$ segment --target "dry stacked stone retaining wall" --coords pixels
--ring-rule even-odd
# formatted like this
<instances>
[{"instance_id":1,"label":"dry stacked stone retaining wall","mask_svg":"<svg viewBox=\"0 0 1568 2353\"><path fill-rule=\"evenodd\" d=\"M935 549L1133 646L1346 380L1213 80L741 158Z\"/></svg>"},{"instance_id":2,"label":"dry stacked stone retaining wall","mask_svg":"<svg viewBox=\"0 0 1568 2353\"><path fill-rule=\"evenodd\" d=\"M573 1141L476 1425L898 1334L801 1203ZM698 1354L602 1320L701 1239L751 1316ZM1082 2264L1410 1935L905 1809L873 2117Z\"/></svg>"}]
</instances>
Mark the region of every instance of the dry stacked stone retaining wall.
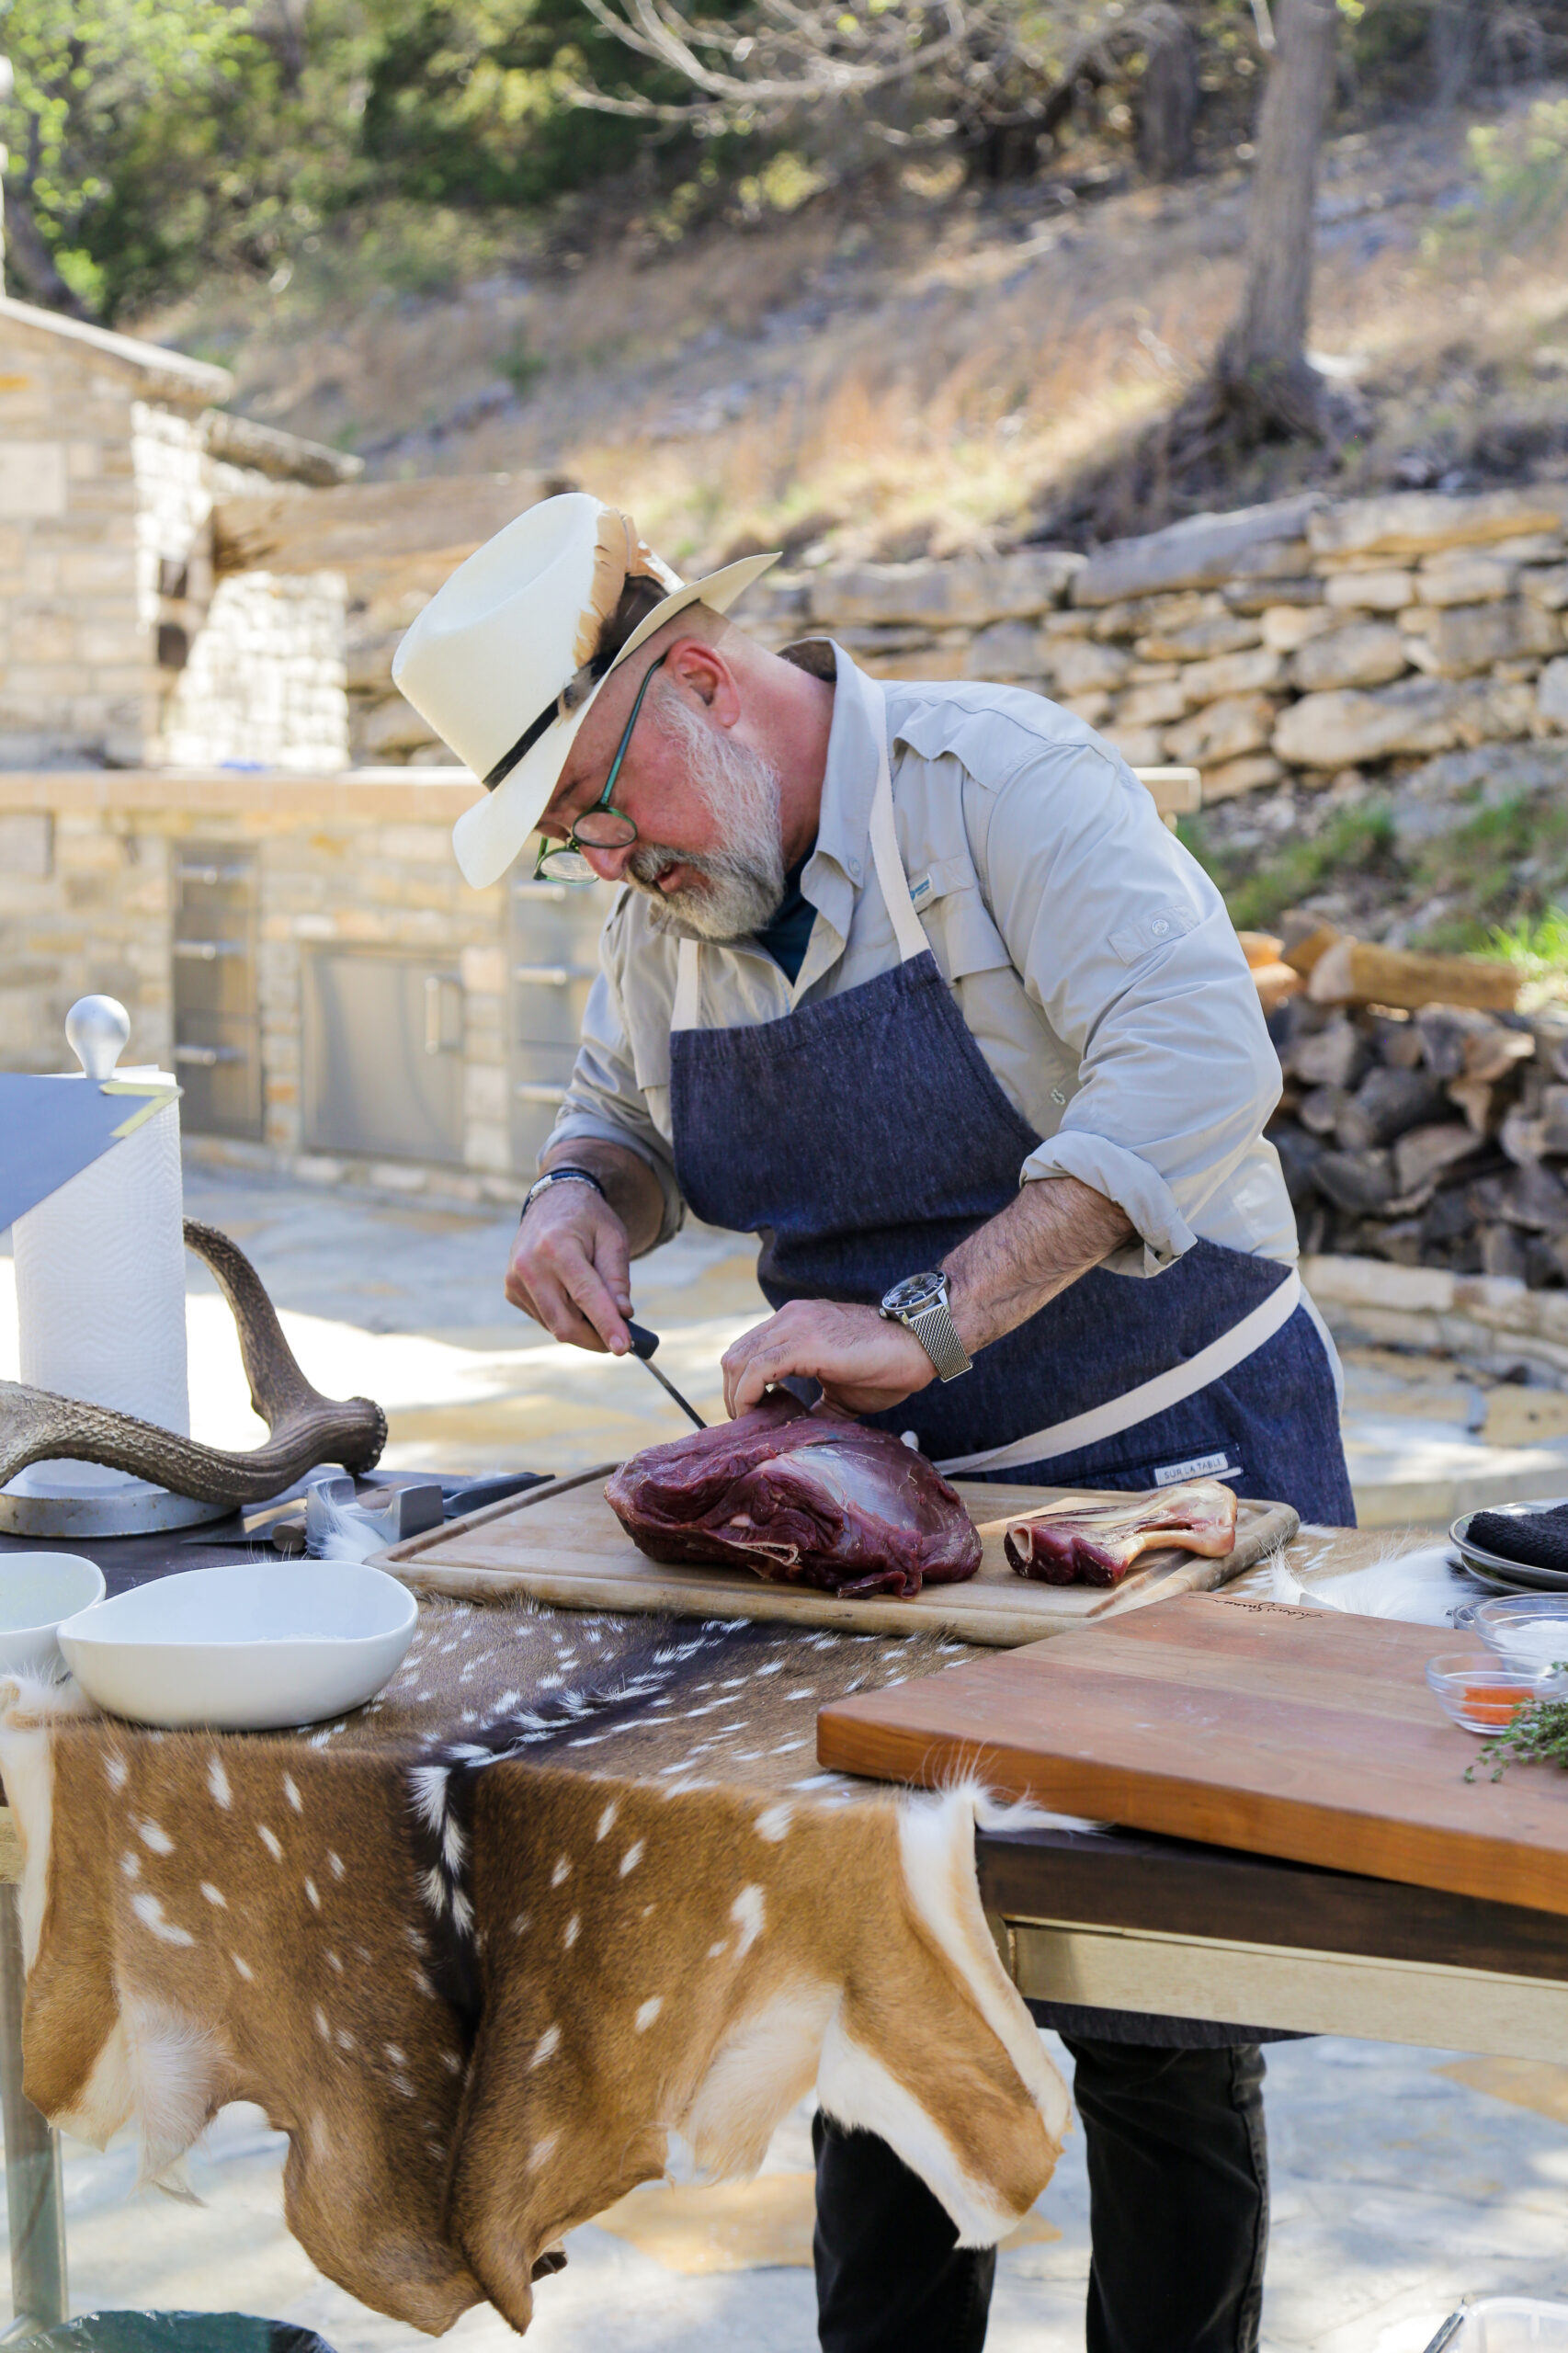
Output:
<instances>
[{"instance_id":1,"label":"dry stacked stone retaining wall","mask_svg":"<svg viewBox=\"0 0 1568 2353\"><path fill-rule=\"evenodd\" d=\"M1111 739L1133 765L1193 764L1202 768L1206 802L1271 785L1292 772L1331 773L1407 756L1568 731L1568 485L1462 497L1408 493L1337 505L1308 496L1229 515L1201 517L1089 554L1032 550L1000 558L836 568L760 585L742 609L747 625L776 643L806 631L829 631L879 676L971 677L1017 682L1051 696Z\"/></svg>"},{"instance_id":2,"label":"dry stacked stone retaining wall","mask_svg":"<svg viewBox=\"0 0 1568 2353\"><path fill-rule=\"evenodd\" d=\"M1568 731L1568 484L1463 496L1407 493L1333 505L1316 494L1185 523L1086 554L1051 549L905 563L835 564L767 575L746 597L736 618L773 646L802 634L831 633L877 676L983 679L1020 684L1054 698L1104 733L1135 766L1198 765L1210 802L1282 781ZM463 551L455 522L443 531L389 511L351 569L348 671L355 761L426 764L449 756L391 685L390 664L399 636ZM492 478L450 487L490 523L496 498L535 488ZM389 493L379 486L335 494L345 506Z\"/></svg>"}]
</instances>

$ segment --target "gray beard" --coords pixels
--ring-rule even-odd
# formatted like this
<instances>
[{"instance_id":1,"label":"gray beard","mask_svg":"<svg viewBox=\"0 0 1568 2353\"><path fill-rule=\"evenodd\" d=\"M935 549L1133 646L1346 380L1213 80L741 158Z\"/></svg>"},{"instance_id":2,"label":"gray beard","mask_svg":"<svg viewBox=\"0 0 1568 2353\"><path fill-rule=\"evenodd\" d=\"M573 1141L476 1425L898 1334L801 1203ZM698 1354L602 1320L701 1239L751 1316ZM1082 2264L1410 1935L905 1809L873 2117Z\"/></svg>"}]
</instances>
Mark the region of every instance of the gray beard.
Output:
<instances>
[{"instance_id":1,"label":"gray beard","mask_svg":"<svg viewBox=\"0 0 1568 2353\"><path fill-rule=\"evenodd\" d=\"M724 943L744 938L766 927L783 903L786 870L782 840L780 779L777 770L759 754L710 727L674 696L660 700L656 722L683 755L692 779L721 829L721 847L704 854L690 853L657 844L639 845L627 863L628 879L653 902L649 921L658 932ZM668 894L658 890L658 876L677 860L699 879Z\"/></svg>"}]
</instances>

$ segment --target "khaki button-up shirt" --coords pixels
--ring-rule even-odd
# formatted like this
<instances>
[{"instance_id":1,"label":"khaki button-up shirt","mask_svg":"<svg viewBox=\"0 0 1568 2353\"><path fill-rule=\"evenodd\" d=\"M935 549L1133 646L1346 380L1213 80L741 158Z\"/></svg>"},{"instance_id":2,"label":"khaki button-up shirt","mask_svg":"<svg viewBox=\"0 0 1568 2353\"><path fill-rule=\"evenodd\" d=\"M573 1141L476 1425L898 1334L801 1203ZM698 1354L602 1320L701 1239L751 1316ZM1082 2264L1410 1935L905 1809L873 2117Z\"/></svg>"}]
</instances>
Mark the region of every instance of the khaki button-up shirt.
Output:
<instances>
[{"instance_id":1,"label":"khaki button-up shirt","mask_svg":"<svg viewBox=\"0 0 1568 2353\"><path fill-rule=\"evenodd\" d=\"M1281 1075L1245 961L1218 891L1162 824L1151 797L1117 753L1074 716L1031 692L975 683L872 682L841 649L812 641L790 656L837 680L816 842L801 886L817 915L795 983L753 943L700 948L700 1022L709 1028L758 1024L861 985L900 961L870 854L868 820L878 771L875 730L887 728L898 843L919 922L963 1017L1003 1093L1041 1140L1020 1164L1020 1183L1070 1174L1123 1206L1141 1240L1108 1263L1119 1272L1152 1275L1202 1239L1293 1263L1297 1231L1274 1148L1259 1133L1279 1096ZM607 920L574 1075L549 1147L592 1136L629 1146L657 1172L666 1201L662 1240L681 1223L669 1112L670 1032L677 944L653 926L648 897L623 887ZM921 1106L910 1104L909 1150L920 1150Z\"/></svg>"}]
</instances>

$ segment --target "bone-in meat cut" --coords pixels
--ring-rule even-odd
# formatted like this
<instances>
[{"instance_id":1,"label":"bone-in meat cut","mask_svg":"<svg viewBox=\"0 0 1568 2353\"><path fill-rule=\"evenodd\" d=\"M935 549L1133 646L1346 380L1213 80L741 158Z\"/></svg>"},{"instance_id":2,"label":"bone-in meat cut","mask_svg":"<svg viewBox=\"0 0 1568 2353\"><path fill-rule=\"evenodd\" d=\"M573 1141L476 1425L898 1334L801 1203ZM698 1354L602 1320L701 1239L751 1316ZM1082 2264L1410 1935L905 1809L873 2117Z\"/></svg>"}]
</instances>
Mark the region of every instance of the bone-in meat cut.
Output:
<instances>
[{"instance_id":1,"label":"bone-in meat cut","mask_svg":"<svg viewBox=\"0 0 1568 2353\"><path fill-rule=\"evenodd\" d=\"M630 1460L606 1485L607 1498L636 1546L655 1560L748 1569L765 1580L807 1586L854 1597L916 1595L924 1584L967 1580L980 1565L983 1543L958 1495L933 1465L890 1433L803 1406L785 1393L734 1420L644 1451Z\"/></svg>"},{"instance_id":2,"label":"bone-in meat cut","mask_svg":"<svg viewBox=\"0 0 1568 2353\"><path fill-rule=\"evenodd\" d=\"M1134 1495L1114 1501L1065 1498L1006 1527L1004 1551L1017 1574L1055 1586L1081 1582L1101 1586L1117 1586L1141 1553L1149 1549L1176 1547L1205 1557L1222 1558L1233 1549L1237 1506L1234 1492L1214 1480L1193 1480L1148 1495Z\"/></svg>"}]
</instances>

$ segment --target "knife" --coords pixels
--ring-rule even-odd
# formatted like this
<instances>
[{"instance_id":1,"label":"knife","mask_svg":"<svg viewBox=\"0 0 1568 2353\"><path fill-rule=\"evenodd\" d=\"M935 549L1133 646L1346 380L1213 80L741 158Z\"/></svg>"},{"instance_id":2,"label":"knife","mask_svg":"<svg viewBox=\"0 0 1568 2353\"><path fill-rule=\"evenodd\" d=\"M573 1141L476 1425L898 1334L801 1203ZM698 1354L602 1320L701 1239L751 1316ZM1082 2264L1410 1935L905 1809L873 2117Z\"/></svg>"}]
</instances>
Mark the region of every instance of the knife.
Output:
<instances>
[{"instance_id":1,"label":"knife","mask_svg":"<svg viewBox=\"0 0 1568 2353\"><path fill-rule=\"evenodd\" d=\"M633 1352L650 1373L698 1428L704 1429L708 1425L652 1359L660 1344L660 1336L627 1318L627 1327L631 1338Z\"/></svg>"}]
</instances>

